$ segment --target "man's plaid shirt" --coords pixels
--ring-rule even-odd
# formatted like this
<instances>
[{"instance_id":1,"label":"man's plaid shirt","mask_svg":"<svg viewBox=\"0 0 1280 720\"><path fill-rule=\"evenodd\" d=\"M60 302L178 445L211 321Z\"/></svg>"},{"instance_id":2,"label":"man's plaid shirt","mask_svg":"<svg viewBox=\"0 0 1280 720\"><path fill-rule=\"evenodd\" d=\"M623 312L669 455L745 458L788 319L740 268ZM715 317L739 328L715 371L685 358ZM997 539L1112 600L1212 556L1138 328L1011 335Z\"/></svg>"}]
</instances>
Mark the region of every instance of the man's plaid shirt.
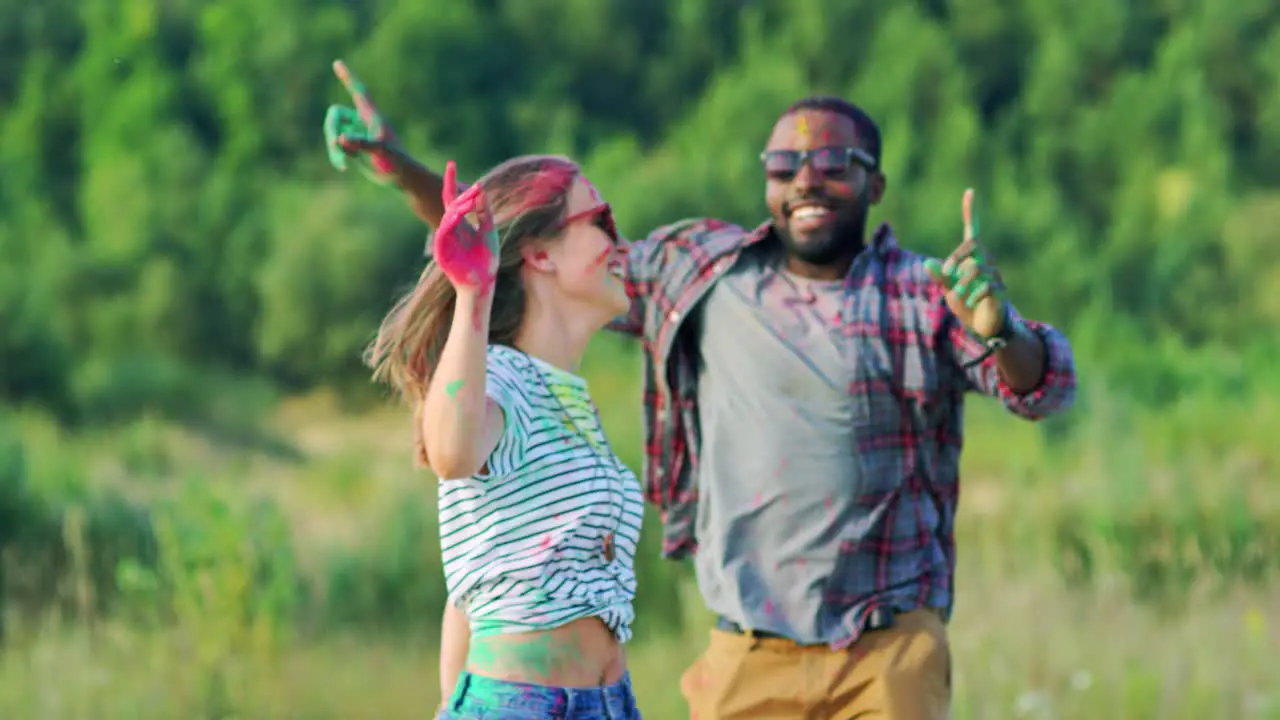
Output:
<instances>
[{"instance_id":1,"label":"man's plaid shirt","mask_svg":"<svg viewBox=\"0 0 1280 720\"><path fill-rule=\"evenodd\" d=\"M872 494L858 501L885 514L865 538L843 544L840 566L849 570L848 597L830 600L859 604L914 576L912 593L921 605L950 604L955 559L954 526L962 436L964 393L974 391L998 398L1010 412L1034 420L1068 409L1075 396L1076 378L1071 350L1063 334L1046 324L1023 320L1026 326L1045 340L1048 364L1040 387L1019 396L1000 379L993 356L965 371L961 365L983 353L983 344L962 327L947 307L941 290L924 269L923 257L898 247L889 225L882 225L850 271L851 322L842 328L874 362L860 362L849 393L860 393L877 414L871 426L860 431L853 452L863 455L875 476ZM633 310L610 327L642 338L644 356L645 491L647 499L661 509L664 528L664 556L678 560L696 551L697 474L700 443L697 398L697 355L693 333L681 332L688 315L747 247L766 239L772 226L767 223L752 231L718 220L696 218L661 227L631 247L624 275ZM920 571L940 548L946 559L946 570Z\"/></svg>"}]
</instances>

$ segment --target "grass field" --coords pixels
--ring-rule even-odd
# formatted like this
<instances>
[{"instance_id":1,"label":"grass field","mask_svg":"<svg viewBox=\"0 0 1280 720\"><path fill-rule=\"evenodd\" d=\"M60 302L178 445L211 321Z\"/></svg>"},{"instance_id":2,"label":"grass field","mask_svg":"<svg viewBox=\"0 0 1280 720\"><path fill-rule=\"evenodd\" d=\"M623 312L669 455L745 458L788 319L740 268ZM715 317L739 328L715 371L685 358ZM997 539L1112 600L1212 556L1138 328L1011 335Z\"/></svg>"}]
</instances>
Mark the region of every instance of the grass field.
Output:
<instances>
[{"instance_id":1,"label":"grass field","mask_svg":"<svg viewBox=\"0 0 1280 720\"><path fill-rule=\"evenodd\" d=\"M961 602L951 628L956 669L955 718L1280 718L1280 667L1274 658L1280 643L1280 607L1275 586L1194 602L1175 617L1161 618L1132 604L1122 593L1065 594L1053 578L984 571L977 566L988 558L972 552L961 577ZM145 631L115 623L64 626L51 619L17 640L0 662L0 716L31 718L282 718L425 717L438 701L434 643L336 636L259 653L242 653L228 658L220 673L226 687L209 688L210 674L197 663L191 636L179 631ZM657 719L686 717L677 689L680 672L699 653L703 634L698 617L684 636L646 640L632 649L630 664L644 716Z\"/></svg>"},{"instance_id":2,"label":"grass field","mask_svg":"<svg viewBox=\"0 0 1280 720\"><path fill-rule=\"evenodd\" d=\"M0 662L0 718L428 718L438 702L434 628L443 592L436 552L431 479L409 467L403 414L392 408L355 412L324 396L287 401L272 414L265 428L297 455L237 447L157 420L69 438L35 415L18 418L26 446L28 485L74 510L57 515L66 548L54 597L34 613L30 576L49 569L18 545L7 552L8 637ZM1103 395L1082 402L1088 416L1061 442L979 400L972 403L959 528L958 606L951 627L956 687L955 718L1280 718L1280 493L1268 479L1279 452L1257 427L1279 419L1276 402L1219 410L1205 433L1192 430L1207 414L1179 408L1156 417L1124 417ZM631 669L646 718L685 718L677 678L701 649L709 622L682 568L652 559L653 525L646 526L650 556L642 560L637 641L629 648ZM144 507L171 509L157 527L160 549L154 568L118 566L103 583L92 561L113 535L91 530L94 500L109 489ZM593 355L587 369L610 432L634 466L639 463L634 357L605 348ZM99 602L116 587L122 595L109 608Z\"/></svg>"}]
</instances>

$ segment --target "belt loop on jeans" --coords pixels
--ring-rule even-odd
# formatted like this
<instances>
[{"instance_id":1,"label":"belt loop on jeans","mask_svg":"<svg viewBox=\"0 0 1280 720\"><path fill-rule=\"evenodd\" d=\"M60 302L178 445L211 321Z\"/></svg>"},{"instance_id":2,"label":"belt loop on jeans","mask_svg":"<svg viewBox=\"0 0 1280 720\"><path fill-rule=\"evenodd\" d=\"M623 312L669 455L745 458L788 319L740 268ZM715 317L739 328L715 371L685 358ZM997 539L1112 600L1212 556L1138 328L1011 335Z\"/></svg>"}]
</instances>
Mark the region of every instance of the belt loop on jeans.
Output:
<instances>
[{"instance_id":1,"label":"belt loop on jeans","mask_svg":"<svg viewBox=\"0 0 1280 720\"><path fill-rule=\"evenodd\" d=\"M880 605L872 608L868 615L864 625L864 631L871 631L887 629L893 627L896 621L897 611L891 607Z\"/></svg>"},{"instance_id":2,"label":"belt loop on jeans","mask_svg":"<svg viewBox=\"0 0 1280 720\"><path fill-rule=\"evenodd\" d=\"M600 701L602 705L602 713L605 720L624 720L620 718L615 719L612 711L608 686L599 687Z\"/></svg>"},{"instance_id":3,"label":"belt loop on jeans","mask_svg":"<svg viewBox=\"0 0 1280 720\"><path fill-rule=\"evenodd\" d=\"M577 696L580 691L573 688L564 688L563 691L565 699L563 717L566 718L573 718L577 711Z\"/></svg>"}]
</instances>

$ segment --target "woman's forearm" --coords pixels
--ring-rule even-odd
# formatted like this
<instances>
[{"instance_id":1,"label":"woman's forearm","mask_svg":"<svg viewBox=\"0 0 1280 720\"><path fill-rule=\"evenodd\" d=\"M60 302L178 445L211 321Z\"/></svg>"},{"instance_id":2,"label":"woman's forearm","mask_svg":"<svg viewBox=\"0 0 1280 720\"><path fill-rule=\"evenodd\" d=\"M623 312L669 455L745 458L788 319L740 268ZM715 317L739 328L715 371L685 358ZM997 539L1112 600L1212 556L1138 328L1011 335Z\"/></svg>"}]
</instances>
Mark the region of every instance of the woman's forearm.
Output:
<instances>
[{"instance_id":1,"label":"woman's forearm","mask_svg":"<svg viewBox=\"0 0 1280 720\"><path fill-rule=\"evenodd\" d=\"M450 330L430 382L422 414L424 444L430 465L440 479L468 478L481 470L491 449L488 442L486 387L486 358L489 330L489 316L493 298L492 289L483 292L462 290L458 294Z\"/></svg>"}]
</instances>

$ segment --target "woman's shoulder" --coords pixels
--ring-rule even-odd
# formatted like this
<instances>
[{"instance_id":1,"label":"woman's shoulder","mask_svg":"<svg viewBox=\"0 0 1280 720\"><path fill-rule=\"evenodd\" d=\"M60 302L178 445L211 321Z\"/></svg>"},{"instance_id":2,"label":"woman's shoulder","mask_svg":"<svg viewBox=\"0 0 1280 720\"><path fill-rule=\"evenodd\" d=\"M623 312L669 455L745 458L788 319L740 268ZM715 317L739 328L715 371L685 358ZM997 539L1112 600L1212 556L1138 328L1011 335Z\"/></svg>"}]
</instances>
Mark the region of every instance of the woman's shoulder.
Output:
<instances>
[{"instance_id":1,"label":"woman's shoulder","mask_svg":"<svg viewBox=\"0 0 1280 720\"><path fill-rule=\"evenodd\" d=\"M517 377L527 376L531 370L535 370L527 357L521 352L509 346L497 344L491 344L487 346L486 365L491 375L496 374Z\"/></svg>"},{"instance_id":2,"label":"woman's shoulder","mask_svg":"<svg viewBox=\"0 0 1280 720\"><path fill-rule=\"evenodd\" d=\"M486 359L489 394L495 396L504 406L515 402L531 410L541 405L538 390L541 386L538 368L526 354L508 346L492 344L488 346Z\"/></svg>"},{"instance_id":3,"label":"woman's shoulder","mask_svg":"<svg viewBox=\"0 0 1280 720\"><path fill-rule=\"evenodd\" d=\"M487 357L490 362L513 362L523 356L522 352L508 345L494 343L490 343L487 347Z\"/></svg>"}]
</instances>

